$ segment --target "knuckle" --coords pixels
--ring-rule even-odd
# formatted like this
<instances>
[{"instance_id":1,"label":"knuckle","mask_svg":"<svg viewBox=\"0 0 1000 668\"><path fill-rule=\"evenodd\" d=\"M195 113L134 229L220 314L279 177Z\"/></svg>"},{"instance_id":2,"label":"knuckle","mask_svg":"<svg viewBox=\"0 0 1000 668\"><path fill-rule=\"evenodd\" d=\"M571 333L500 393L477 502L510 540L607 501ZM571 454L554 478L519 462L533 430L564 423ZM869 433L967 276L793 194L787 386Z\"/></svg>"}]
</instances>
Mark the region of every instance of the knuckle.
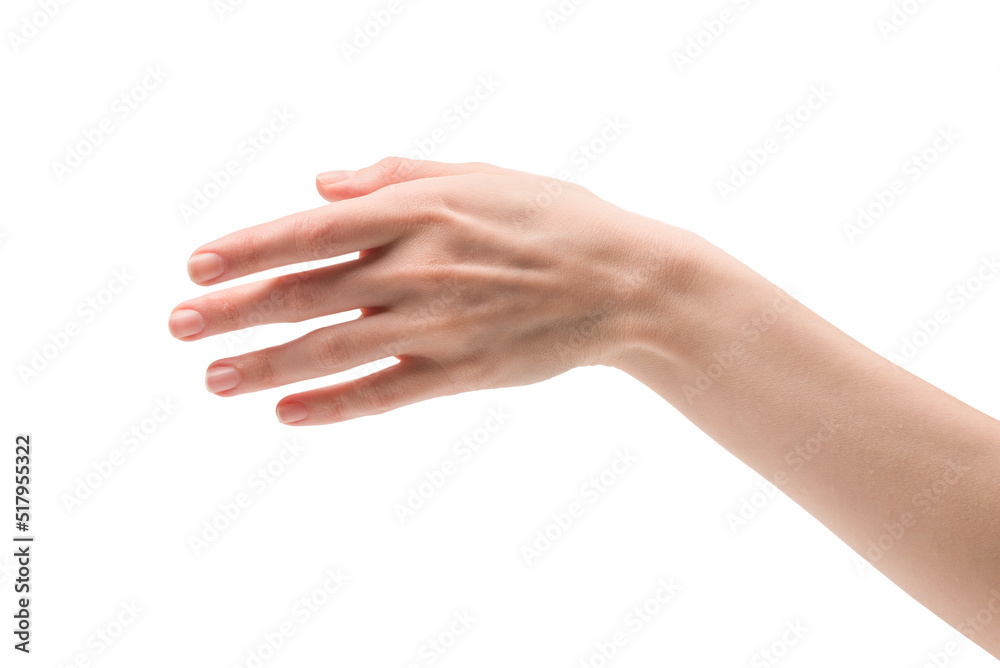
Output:
<instances>
[{"instance_id":1,"label":"knuckle","mask_svg":"<svg viewBox=\"0 0 1000 668\"><path fill-rule=\"evenodd\" d=\"M440 188L426 193L422 203L424 209L436 225L450 225L455 226L467 220L463 214L467 209L468 194L452 189Z\"/></svg>"},{"instance_id":2,"label":"knuckle","mask_svg":"<svg viewBox=\"0 0 1000 668\"><path fill-rule=\"evenodd\" d=\"M246 359L243 366L247 371L249 376L253 378L256 384L271 386L275 383L276 375L271 352L267 350L260 350L249 354Z\"/></svg>"},{"instance_id":3,"label":"knuckle","mask_svg":"<svg viewBox=\"0 0 1000 668\"><path fill-rule=\"evenodd\" d=\"M335 231L337 226L329 225L323 217L311 212L307 212L300 215L295 221L293 231L294 247L298 256L303 258L326 257L328 253L336 245Z\"/></svg>"},{"instance_id":4,"label":"knuckle","mask_svg":"<svg viewBox=\"0 0 1000 668\"><path fill-rule=\"evenodd\" d=\"M284 320L294 311L294 307L293 303L295 299L293 295L296 289L296 281L294 275L284 275L272 279L271 287L268 300L272 305L276 306L276 310Z\"/></svg>"},{"instance_id":5,"label":"knuckle","mask_svg":"<svg viewBox=\"0 0 1000 668\"><path fill-rule=\"evenodd\" d=\"M318 289L311 281L305 280L294 274L277 278L277 289L282 296L282 303L286 319L295 322L312 316L318 307L321 299Z\"/></svg>"},{"instance_id":6,"label":"knuckle","mask_svg":"<svg viewBox=\"0 0 1000 668\"><path fill-rule=\"evenodd\" d=\"M392 384L384 382L367 381L360 382L356 390L356 398L360 408L366 413L371 414L386 412L396 406L397 392Z\"/></svg>"},{"instance_id":7,"label":"knuckle","mask_svg":"<svg viewBox=\"0 0 1000 668\"><path fill-rule=\"evenodd\" d=\"M382 181L388 183L392 183L407 177L412 168L411 162L400 157L391 156L381 159L373 168L378 178Z\"/></svg>"},{"instance_id":8,"label":"knuckle","mask_svg":"<svg viewBox=\"0 0 1000 668\"><path fill-rule=\"evenodd\" d=\"M417 269L419 284L427 290L428 295L434 296L429 303L425 304L428 315L435 316L441 315L448 310L444 298L449 288L455 283L457 270L452 264L442 261L428 260L420 265Z\"/></svg>"},{"instance_id":9,"label":"knuckle","mask_svg":"<svg viewBox=\"0 0 1000 668\"><path fill-rule=\"evenodd\" d=\"M248 271L252 271L263 264L264 246L252 235L248 234L243 236L236 242L234 255L235 255L237 265L244 268Z\"/></svg>"},{"instance_id":10,"label":"knuckle","mask_svg":"<svg viewBox=\"0 0 1000 668\"><path fill-rule=\"evenodd\" d=\"M327 333L317 335L312 346L314 359L324 371L330 371L343 367L350 356L350 349L343 336Z\"/></svg>"},{"instance_id":11,"label":"knuckle","mask_svg":"<svg viewBox=\"0 0 1000 668\"><path fill-rule=\"evenodd\" d=\"M460 274L464 273L461 266L444 259L429 259L419 265L417 270L419 274L421 284L429 288L433 297L427 307L431 314L438 315L447 312L456 299L461 283Z\"/></svg>"},{"instance_id":12,"label":"knuckle","mask_svg":"<svg viewBox=\"0 0 1000 668\"><path fill-rule=\"evenodd\" d=\"M293 222L292 232L293 246L298 257L304 257L312 248L314 238L316 231L309 216L300 216Z\"/></svg>"},{"instance_id":13,"label":"knuckle","mask_svg":"<svg viewBox=\"0 0 1000 668\"><path fill-rule=\"evenodd\" d=\"M338 397L331 398L313 405L310 410L314 412L321 422L326 423L340 422L349 417L346 408L343 398Z\"/></svg>"},{"instance_id":14,"label":"knuckle","mask_svg":"<svg viewBox=\"0 0 1000 668\"><path fill-rule=\"evenodd\" d=\"M477 171L483 171L483 172L497 169L493 164L479 161L475 161L467 163L467 167L472 170Z\"/></svg>"},{"instance_id":15,"label":"knuckle","mask_svg":"<svg viewBox=\"0 0 1000 668\"><path fill-rule=\"evenodd\" d=\"M549 189L563 194L578 195L588 192L586 188L575 182L561 179L552 179L549 185Z\"/></svg>"}]
</instances>

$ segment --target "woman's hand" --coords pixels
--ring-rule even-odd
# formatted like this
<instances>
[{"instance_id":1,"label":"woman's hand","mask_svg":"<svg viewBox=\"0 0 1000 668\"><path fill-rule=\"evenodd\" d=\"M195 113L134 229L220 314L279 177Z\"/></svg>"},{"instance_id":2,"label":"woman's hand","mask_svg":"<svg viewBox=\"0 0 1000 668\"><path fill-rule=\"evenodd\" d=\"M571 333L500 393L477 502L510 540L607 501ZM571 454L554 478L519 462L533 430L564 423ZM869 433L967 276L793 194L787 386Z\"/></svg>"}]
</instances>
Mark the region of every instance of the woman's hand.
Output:
<instances>
[{"instance_id":1,"label":"woman's hand","mask_svg":"<svg viewBox=\"0 0 1000 668\"><path fill-rule=\"evenodd\" d=\"M207 389L227 397L336 373L392 356L400 362L357 380L287 396L276 406L279 420L293 425L318 425L384 412L413 402L466 391L538 382L583 364L619 365L637 343L639 314L655 277L660 290L669 270L682 283L691 235L610 205L580 186L481 164L456 165L389 158L357 172L333 172L320 175L316 186L330 204L225 236L196 250L189 260L189 276L200 285L214 285L276 267L360 252L359 259L221 290L179 304L170 316L172 335L187 342L268 322L295 322L361 308L359 319L319 329L286 344L214 362L206 371Z\"/></svg>"},{"instance_id":2,"label":"woman's hand","mask_svg":"<svg viewBox=\"0 0 1000 668\"><path fill-rule=\"evenodd\" d=\"M361 318L317 330L291 343L217 362L208 368L208 389L226 397L338 372L392 355L400 363L356 380L283 398L276 411L283 422L305 425L328 423L380 412L438 395L534 382L586 363L618 366L661 395L719 443L781 489L919 601L999 658L1000 623L991 623L1000 593L999 548L1000 423L897 367L855 341L741 263L692 234L620 210L577 186L484 165L450 165L389 160L359 172L321 175L319 187L330 205L226 236L197 250L188 267L194 281L209 286L269 268L360 251L358 260L220 291L179 305L170 319L173 334L187 341L239 329L259 321L294 321L361 308Z\"/></svg>"}]
</instances>

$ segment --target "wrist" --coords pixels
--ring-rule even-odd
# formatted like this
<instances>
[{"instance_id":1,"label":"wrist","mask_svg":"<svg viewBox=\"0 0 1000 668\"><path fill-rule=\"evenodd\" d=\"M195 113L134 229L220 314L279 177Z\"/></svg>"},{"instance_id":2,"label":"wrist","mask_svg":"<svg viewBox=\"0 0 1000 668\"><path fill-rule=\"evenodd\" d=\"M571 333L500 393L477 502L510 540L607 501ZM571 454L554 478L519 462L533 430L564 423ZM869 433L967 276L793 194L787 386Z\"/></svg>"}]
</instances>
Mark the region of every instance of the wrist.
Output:
<instances>
[{"instance_id":1,"label":"wrist","mask_svg":"<svg viewBox=\"0 0 1000 668\"><path fill-rule=\"evenodd\" d=\"M788 295L728 254L692 232L643 218L636 227L641 239L635 244L624 275L620 316L618 353L610 364L642 380L654 365L660 377L665 373L680 381L712 361L713 355L738 344L744 323L766 310L774 300L792 301Z\"/></svg>"}]
</instances>

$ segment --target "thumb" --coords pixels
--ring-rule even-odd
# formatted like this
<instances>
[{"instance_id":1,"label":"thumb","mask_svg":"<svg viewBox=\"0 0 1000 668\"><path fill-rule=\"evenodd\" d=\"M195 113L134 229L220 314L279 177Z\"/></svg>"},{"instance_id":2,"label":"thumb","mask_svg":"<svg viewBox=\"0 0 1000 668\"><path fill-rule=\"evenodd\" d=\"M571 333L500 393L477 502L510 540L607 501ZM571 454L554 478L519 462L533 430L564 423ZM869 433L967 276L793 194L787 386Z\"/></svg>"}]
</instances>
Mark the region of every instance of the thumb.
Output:
<instances>
[{"instance_id":1,"label":"thumb","mask_svg":"<svg viewBox=\"0 0 1000 668\"><path fill-rule=\"evenodd\" d=\"M494 167L483 163L465 163L457 164L389 157L355 172L349 171L333 171L320 174L316 177L316 186L319 193L326 200L332 202L353 198L369 194L389 185L425 178L456 175L498 170Z\"/></svg>"}]
</instances>

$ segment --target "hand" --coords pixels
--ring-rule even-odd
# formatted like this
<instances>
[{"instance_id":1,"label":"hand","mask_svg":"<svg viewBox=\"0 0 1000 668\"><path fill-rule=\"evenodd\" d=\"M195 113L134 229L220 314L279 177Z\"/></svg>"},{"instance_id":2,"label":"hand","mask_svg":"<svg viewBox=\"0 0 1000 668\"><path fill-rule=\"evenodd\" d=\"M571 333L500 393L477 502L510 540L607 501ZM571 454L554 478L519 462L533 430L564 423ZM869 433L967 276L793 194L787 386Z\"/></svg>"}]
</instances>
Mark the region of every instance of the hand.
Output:
<instances>
[{"instance_id":1,"label":"hand","mask_svg":"<svg viewBox=\"0 0 1000 668\"><path fill-rule=\"evenodd\" d=\"M635 342L629 339L645 288L665 266L682 267L681 231L618 209L579 186L482 164L455 165L390 158L357 172L333 172L319 176L316 186L330 204L231 234L198 248L189 260L189 276L200 285L214 285L271 268L359 252L358 259L222 290L179 304L170 316L172 335L187 342L268 322L295 322L360 308L360 318L316 330L282 345L218 361L209 366L205 383L211 392L227 397L336 373L392 356L400 362L359 379L287 396L277 406L278 419L292 425L319 425L379 413L433 397L473 390L534 383L583 364L617 365Z\"/></svg>"}]
</instances>

